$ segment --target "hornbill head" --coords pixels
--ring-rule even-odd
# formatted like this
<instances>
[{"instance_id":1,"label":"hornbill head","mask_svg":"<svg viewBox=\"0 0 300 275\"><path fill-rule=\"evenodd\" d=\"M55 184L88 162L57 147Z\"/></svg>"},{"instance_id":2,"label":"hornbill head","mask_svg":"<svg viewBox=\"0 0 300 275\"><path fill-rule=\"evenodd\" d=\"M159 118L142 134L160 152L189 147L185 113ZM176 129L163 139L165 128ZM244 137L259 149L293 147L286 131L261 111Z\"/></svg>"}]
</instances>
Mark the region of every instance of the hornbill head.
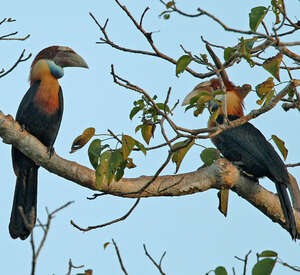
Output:
<instances>
[{"instance_id":1,"label":"hornbill head","mask_svg":"<svg viewBox=\"0 0 300 275\"><path fill-rule=\"evenodd\" d=\"M84 59L75 52L75 51L68 47L60 46L52 46L44 49L40 51L33 61L31 68L29 80L32 83L37 80L41 80L43 76L48 75L50 71L50 74L57 79L61 78L64 74L64 67L79 67L88 68L88 66Z\"/></svg>"},{"instance_id":2,"label":"hornbill head","mask_svg":"<svg viewBox=\"0 0 300 275\"><path fill-rule=\"evenodd\" d=\"M88 68L88 66L84 59L73 50L71 48L63 46L50 46L40 51L35 58L32 64L32 67L41 59L53 61L55 64L63 68L66 67L79 67Z\"/></svg>"}]
</instances>

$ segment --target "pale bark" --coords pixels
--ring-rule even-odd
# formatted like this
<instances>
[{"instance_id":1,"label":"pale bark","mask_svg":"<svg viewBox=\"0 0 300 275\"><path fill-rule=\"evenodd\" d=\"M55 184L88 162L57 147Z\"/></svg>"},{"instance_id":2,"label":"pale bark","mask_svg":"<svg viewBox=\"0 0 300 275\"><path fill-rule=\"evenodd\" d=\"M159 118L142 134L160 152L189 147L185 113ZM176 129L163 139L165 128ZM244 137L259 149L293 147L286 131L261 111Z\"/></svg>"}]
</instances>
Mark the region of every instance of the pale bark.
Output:
<instances>
[{"instance_id":1,"label":"pale bark","mask_svg":"<svg viewBox=\"0 0 300 275\"><path fill-rule=\"evenodd\" d=\"M94 170L90 169L75 162L61 158L56 153L50 158L46 147L37 139L26 131L21 129L20 125L9 115L5 116L0 110L0 135L5 143L12 144L42 167L53 173L89 189L112 193L118 196L135 198L140 197L169 196L179 196L201 192L214 188L214 189L229 188L245 199L271 219L274 222L278 223L285 228L284 219L278 197L258 184L243 176L239 172L237 168L225 159L220 159L212 165L208 167L204 167L196 171L187 173L174 175L160 176L144 191L140 194L121 194L123 193L134 192L139 190L153 178L150 176L143 176L135 178L124 178L117 182L113 182L108 185L103 182L100 190L97 185ZM300 214L294 210L298 231L300 233Z\"/></svg>"}]
</instances>

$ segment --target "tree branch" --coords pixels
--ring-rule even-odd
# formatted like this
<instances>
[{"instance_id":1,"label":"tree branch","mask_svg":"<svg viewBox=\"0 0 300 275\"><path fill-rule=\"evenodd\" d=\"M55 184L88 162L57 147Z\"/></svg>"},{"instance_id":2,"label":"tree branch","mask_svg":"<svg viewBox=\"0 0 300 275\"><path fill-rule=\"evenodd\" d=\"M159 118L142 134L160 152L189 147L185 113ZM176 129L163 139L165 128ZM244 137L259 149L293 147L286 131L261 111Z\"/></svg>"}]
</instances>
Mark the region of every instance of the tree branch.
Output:
<instances>
[{"instance_id":1,"label":"tree branch","mask_svg":"<svg viewBox=\"0 0 300 275\"><path fill-rule=\"evenodd\" d=\"M240 175L239 170L224 158L217 161L211 166L202 168L196 171L182 174L174 175L160 176L140 194L135 194L121 195L124 193L137 192L154 177L150 176L143 176L136 178L124 178L117 182L113 182L108 185L102 182L101 190L98 189L95 177L95 171L74 162L66 160L60 157L55 153L50 159L46 147L37 139L29 134L26 130L22 130L20 126L10 115L6 116L0 110L0 135L3 139L5 143L12 144L27 156L47 170L82 186L93 190L97 190L118 195L118 196L135 198L142 197L169 196L179 196L201 192L211 189L220 189L225 185L229 186L232 190L245 199L266 215L274 222L278 223L285 229L284 219L278 197L261 186L246 178ZM295 218L300 233L300 213L294 210Z\"/></svg>"}]
</instances>

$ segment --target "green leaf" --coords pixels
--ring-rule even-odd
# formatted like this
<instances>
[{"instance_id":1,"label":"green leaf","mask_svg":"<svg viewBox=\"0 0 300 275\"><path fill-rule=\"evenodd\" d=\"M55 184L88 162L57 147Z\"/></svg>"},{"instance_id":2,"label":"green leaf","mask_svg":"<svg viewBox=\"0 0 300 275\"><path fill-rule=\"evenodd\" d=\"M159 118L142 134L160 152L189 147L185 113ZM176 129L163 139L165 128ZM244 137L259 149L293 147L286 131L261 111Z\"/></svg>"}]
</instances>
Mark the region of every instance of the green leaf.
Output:
<instances>
[{"instance_id":1,"label":"green leaf","mask_svg":"<svg viewBox=\"0 0 300 275\"><path fill-rule=\"evenodd\" d=\"M267 105L273 98L275 93L275 90L274 89L272 90L266 95L264 105L263 106Z\"/></svg>"},{"instance_id":2,"label":"green leaf","mask_svg":"<svg viewBox=\"0 0 300 275\"><path fill-rule=\"evenodd\" d=\"M168 9L172 7L175 3L174 1L169 1L166 5L167 10Z\"/></svg>"},{"instance_id":3,"label":"green leaf","mask_svg":"<svg viewBox=\"0 0 300 275\"><path fill-rule=\"evenodd\" d=\"M110 169L113 175L115 173L117 169L121 164L123 161L123 154L121 150L119 149L120 150L116 150L111 153L111 158L109 163Z\"/></svg>"},{"instance_id":4,"label":"green leaf","mask_svg":"<svg viewBox=\"0 0 300 275\"><path fill-rule=\"evenodd\" d=\"M204 164L207 166L211 165L214 161L220 158L220 154L219 150L218 150L214 148L206 148L201 152L200 157Z\"/></svg>"},{"instance_id":5,"label":"green leaf","mask_svg":"<svg viewBox=\"0 0 300 275\"><path fill-rule=\"evenodd\" d=\"M103 245L104 251L110 243L111 242L105 242Z\"/></svg>"},{"instance_id":6,"label":"green leaf","mask_svg":"<svg viewBox=\"0 0 300 275\"><path fill-rule=\"evenodd\" d=\"M214 270L215 274L216 275L227 275L228 274L226 270L223 266L219 266Z\"/></svg>"},{"instance_id":7,"label":"green leaf","mask_svg":"<svg viewBox=\"0 0 300 275\"><path fill-rule=\"evenodd\" d=\"M227 47L224 51L224 60L227 62L234 56L236 49L231 47Z\"/></svg>"},{"instance_id":8,"label":"green leaf","mask_svg":"<svg viewBox=\"0 0 300 275\"><path fill-rule=\"evenodd\" d=\"M126 160L130 154L134 147L136 143L135 139L134 139L130 136L126 135L122 135L122 147L123 159Z\"/></svg>"},{"instance_id":9,"label":"green leaf","mask_svg":"<svg viewBox=\"0 0 300 275\"><path fill-rule=\"evenodd\" d=\"M263 63L263 68L269 72L271 74L279 81L280 81L280 74L279 76L280 70L280 66L282 59L283 56L282 53L280 53L275 56L268 59Z\"/></svg>"},{"instance_id":10,"label":"green leaf","mask_svg":"<svg viewBox=\"0 0 300 275\"><path fill-rule=\"evenodd\" d=\"M153 135L153 125L149 124L144 124L143 126L142 124L141 130L144 141L148 144L149 144L150 140Z\"/></svg>"},{"instance_id":11,"label":"green leaf","mask_svg":"<svg viewBox=\"0 0 300 275\"><path fill-rule=\"evenodd\" d=\"M75 138L72 144L70 153L72 153L80 149L94 136L95 132L95 128L91 127L86 129L85 129L81 135Z\"/></svg>"},{"instance_id":12,"label":"green leaf","mask_svg":"<svg viewBox=\"0 0 300 275\"><path fill-rule=\"evenodd\" d=\"M192 58L188 55L184 55L182 56L177 60L176 67L176 76L178 77L180 73L184 72L184 71L188 65L189 65L192 60Z\"/></svg>"},{"instance_id":13,"label":"green leaf","mask_svg":"<svg viewBox=\"0 0 300 275\"><path fill-rule=\"evenodd\" d=\"M261 23L268 11L268 9L267 8L263 6L259 6L259 7L252 8L250 13L249 16L249 21L250 29L255 32L256 32L257 29L260 23Z\"/></svg>"},{"instance_id":14,"label":"green leaf","mask_svg":"<svg viewBox=\"0 0 300 275\"><path fill-rule=\"evenodd\" d=\"M166 15L165 13L163 17L166 21L167 20L170 18L170 14L168 13Z\"/></svg>"},{"instance_id":15,"label":"green leaf","mask_svg":"<svg viewBox=\"0 0 300 275\"><path fill-rule=\"evenodd\" d=\"M264 251L259 254L258 253L258 257L276 257L278 256L277 252L270 250L266 250Z\"/></svg>"},{"instance_id":16,"label":"green leaf","mask_svg":"<svg viewBox=\"0 0 300 275\"><path fill-rule=\"evenodd\" d=\"M142 108L137 106L135 107L131 110L129 117L131 121L132 119L141 109Z\"/></svg>"},{"instance_id":17,"label":"green leaf","mask_svg":"<svg viewBox=\"0 0 300 275\"><path fill-rule=\"evenodd\" d=\"M102 149L101 145L101 141L100 139L96 139L91 142L91 143L88 150L88 154L90 162L94 168L95 170L98 167L100 155Z\"/></svg>"},{"instance_id":18,"label":"green leaf","mask_svg":"<svg viewBox=\"0 0 300 275\"><path fill-rule=\"evenodd\" d=\"M193 139L190 143L190 140L186 140L184 141L179 142L175 144L174 143L173 149L175 152L173 153L172 160L176 165L176 169L175 173L177 173L181 164L182 161L186 154L192 146L193 145L195 141ZM180 149L176 150L178 149L176 148L182 148Z\"/></svg>"},{"instance_id":19,"label":"green leaf","mask_svg":"<svg viewBox=\"0 0 300 275\"><path fill-rule=\"evenodd\" d=\"M260 261L255 264L252 270L252 275L269 275L271 274L273 269L276 262L274 259L267 258Z\"/></svg>"},{"instance_id":20,"label":"green leaf","mask_svg":"<svg viewBox=\"0 0 300 275\"><path fill-rule=\"evenodd\" d=\"M245 46L247 51L249 52L251 51L253 47L255 42L256 42L257 38L252 38L250 39L245 39L244 42Z\"/></svg>"},{"instance_id":21,"label":"green leaf","mask_svg":"<svg viewBox=\"0 0 300 275\"><path fill-rule=\"evenodd\" d=\"M156 104L159 109L163 111L166 111L168 114L170 111L170 110L168 106L163 103L158 103Z\"/></svg>"},{"instance_id":22,"label":"green leaf","mask_svg":"<svg viewBox=\"0 0 300 275\"><path fill-rule=\"evenodd\" d=\"M288 150L285 146L285 142L279 138L275 135L272 135L271 137L274 142L281 153L284 159L285 161L286 159L288 154Z\"/></svg>"},{"instance_id":23,"label":"green leaf","mask_svg":"<svg viewBox=\"0 0 300 275\"><path fill-rule=\"evenodd\" d=\"M146 149L143 144L136 140L135 139L135 143L136 147L142 151L145 156L147 152Z\"/></svg>"}]
</instances>

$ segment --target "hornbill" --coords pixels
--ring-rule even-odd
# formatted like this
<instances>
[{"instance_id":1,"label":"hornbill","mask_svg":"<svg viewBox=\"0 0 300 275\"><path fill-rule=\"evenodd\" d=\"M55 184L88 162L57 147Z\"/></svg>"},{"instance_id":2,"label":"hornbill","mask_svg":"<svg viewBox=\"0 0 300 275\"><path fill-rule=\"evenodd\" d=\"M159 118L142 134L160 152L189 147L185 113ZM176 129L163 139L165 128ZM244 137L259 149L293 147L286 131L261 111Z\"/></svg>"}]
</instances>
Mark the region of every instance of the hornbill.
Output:
<instances>
[{"instance_id":1,"label":"hornbill","mask_svg":"<svg viewBox=\"0 0 300 275\"><path fill-rule=\"evenodd\" d=\"M266 139L260 131L250 123L247 122L239 126L225 130L219 134L211 138L212 141L225 158L237 165L240 169L255 178L267 177L275 183L282 210L284 215L286 226L293 240L297 238L298 234L295 220L290 200L287 191L287 187L290 183L287 170L283 162L273 147ZM222 77L226 91L226 110L227 120L230 122L243 116L243 100L251 89L250 85L246 84L241 87L236 86L225 77ZM187 104L187 102L201 90L213 91L222 89L219 79L212 79L199 85L186 97L183 104ZM213 127L224 123L226 120L224 112L224 107L213 104L212 109L220 108L220 112L216 120L210 119L208 123L208 127Z\"/></svg>"},{"instance_id":2,"label":"hornbill","mask_svg":"<svg viewBox=\"0 0 300 275\"><path fill-rule=\"evenodd\" d=\"M68 47L58 46L52 46L41 50L32 62L29 80L30 80L30 87L24 96L20 104L16 115L16 119L22 127L37 138L47 147L50 158L54 152L53 146L59 129L63 113L63 97L62 90L59 84L58 79L64 75L64 67L78 67L89 68L84 59ZM14 171L17 176L13 203L9 227L9 231L12 238L19 238L23 240L29 236L36 222L37 208L37 184L38 170L39 166L12 145L12 159Z\"/></svg>"}]
</instances>

